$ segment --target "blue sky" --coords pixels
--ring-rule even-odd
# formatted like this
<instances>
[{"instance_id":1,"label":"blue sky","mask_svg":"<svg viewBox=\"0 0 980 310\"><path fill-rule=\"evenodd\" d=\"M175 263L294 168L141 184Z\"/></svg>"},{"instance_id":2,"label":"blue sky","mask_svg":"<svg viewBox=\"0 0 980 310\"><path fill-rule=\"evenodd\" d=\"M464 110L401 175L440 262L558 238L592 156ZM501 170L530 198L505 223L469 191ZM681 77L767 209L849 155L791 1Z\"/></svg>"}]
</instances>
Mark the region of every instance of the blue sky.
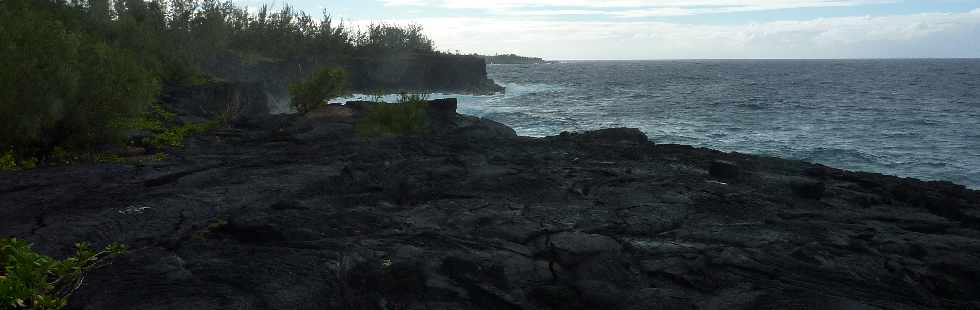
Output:
<instances>
[{"instance_id":1,"label":"blue sky","mask_svg":"<svg viewBox=\"0 0 980 310\"><path fill-rule=\"evenodd\" d=\"M597 1L583 0L288 0L275 3L288 3L306 11L316 13L325 10L355 26L380 21L402 24L422 24L441 50L486 53L514 53L556 59L679 59L702 58L896 58L919 57L980 57L980 0L611 0ZM258 0L238 0L244 4L253 6L264 1Z\"/></svg>"}]
</instances>

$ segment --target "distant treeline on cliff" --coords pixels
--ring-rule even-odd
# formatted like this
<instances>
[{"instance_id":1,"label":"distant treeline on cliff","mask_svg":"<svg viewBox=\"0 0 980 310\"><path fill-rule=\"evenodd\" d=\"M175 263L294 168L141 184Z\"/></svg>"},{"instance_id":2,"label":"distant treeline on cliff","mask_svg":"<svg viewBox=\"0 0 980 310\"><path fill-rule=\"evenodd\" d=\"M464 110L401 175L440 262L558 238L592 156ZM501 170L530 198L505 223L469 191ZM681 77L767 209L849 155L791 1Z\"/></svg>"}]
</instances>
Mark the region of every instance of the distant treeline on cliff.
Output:
<instances>
[{"instance_id":1,"label":"distant treeline on cliff","mask_svg":"<svg viewBox=\"0 0 980 310\"><path fill-rule=\"evenodd\" d=\"M340 67L349 70L352 90L453 89L488 87L483 59L437 52L421 26L370 25L363 29L354 29L337 21L325 12L320 19L286 5L274 10L267 5L251 11L229 1L207 0L1 0L0 8L0 154L14 149L18 153L50 152L52 147L89 147L109 140L119 132L119 123L143 112L168 88L196 85L212 80L259 82L284 91L289 80L304 79L321 67Z\"/></svg>"},{"instance_id":2,"label":"distant treeline on cliff","mask_svg":"<svg viewBox=\"0 0 980 310\"><path fill-rule=\"evenodd\" d=\"M486 55L480 55L474 54L474 56L482 57L487 64L538 64L551 63L551 61L547 61L541 58L520 56L515 54L507 54L490 56Z\"/></svg>"}]
</instances>

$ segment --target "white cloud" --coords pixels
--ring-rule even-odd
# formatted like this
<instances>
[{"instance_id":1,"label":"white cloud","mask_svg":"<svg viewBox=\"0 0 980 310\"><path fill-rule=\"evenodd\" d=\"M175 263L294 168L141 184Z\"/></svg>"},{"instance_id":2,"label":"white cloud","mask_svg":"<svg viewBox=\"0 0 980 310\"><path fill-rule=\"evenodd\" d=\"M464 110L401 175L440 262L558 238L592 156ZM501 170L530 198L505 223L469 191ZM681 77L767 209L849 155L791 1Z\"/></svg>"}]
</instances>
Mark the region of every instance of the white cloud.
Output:
<instances>
[{"instance_id":1,"label":"white cloud","mask_svg":"<svg viewBox=\"0 0 980 310\"><path fill-rule=\"evenodd\" d=\"M528 10L541 10L545 11L566 10L577 10L584 13L596 13L634 17L661 16L676 16L671 13L684 15L773 10L778 9L852 6L898 2L898 0L605 0L601 1L587 0L481 0L477 1L469 0L381 0L386 6L415 6L438 7L457 9L483 9L505 14ZM604 11L594 11L600 8Z\"/></svg>"},{"instance_id":2,"label":"white cloud","mask_svg":"<svg viewBox=\"0 0 980 310\"><path fill-rule=\"evenodd\" d=\"M588 21L530 20L523 18L435 18L406 21L422 24L441 49L483 53L510 52L556 59L642 59L665 58L840 58L863 57L980 57L980 9L965 13L930 13L873 17L841 17L794 21L782 21L735 25L697 25L624 19L608 21ZM521 0L497 1L515 4ZM631 1L609 1L626 5Z\"/></svg>"}]
</instances>

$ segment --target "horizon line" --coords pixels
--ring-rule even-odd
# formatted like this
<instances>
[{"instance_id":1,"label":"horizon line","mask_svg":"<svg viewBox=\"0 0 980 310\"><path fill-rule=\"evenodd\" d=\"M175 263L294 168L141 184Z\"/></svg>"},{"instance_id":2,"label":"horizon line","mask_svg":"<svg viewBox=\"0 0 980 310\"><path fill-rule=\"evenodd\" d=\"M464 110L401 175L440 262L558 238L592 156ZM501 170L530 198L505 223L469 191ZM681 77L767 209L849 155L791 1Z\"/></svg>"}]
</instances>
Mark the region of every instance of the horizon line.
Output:
<instances>
[{"instance_id":1,"label":"horizon line","mask_svg":"<svg viewBox=\"0 0 980 310\"><path fill-rule=\"evenodd\" d=\"M541 58L546 61L567 61L571 62L580 61L734 61L757 60L980 60L980 56L975 57L875 57L863 57L819 58L656 58L634 59L555 59Z\"/></svg>"}]
</instances>

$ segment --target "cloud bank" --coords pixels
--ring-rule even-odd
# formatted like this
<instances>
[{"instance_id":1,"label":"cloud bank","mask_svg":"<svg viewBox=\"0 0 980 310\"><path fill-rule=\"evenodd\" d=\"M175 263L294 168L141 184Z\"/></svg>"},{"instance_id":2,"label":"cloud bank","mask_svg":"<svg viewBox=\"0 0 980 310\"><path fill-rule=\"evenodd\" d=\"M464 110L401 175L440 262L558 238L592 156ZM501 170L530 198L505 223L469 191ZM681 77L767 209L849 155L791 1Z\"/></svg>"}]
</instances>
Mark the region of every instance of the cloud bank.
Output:
<instances>
[{"instance_id":1,"label":"cloud bank","mask_svg":"<svg viewBox=\"0 0 980 310\"><path fill-rule=\"evenodd\" d=\"M556 59L694 59L717 58L861 58L980 57L980 9L961 13L925 13L904 15L819 18L725 25L688 24L620 18L580 21L529 17L450 17L395 21L401 23L421 23L443 50L487 53L510 52ZM588 1L564 1L488 0L479 2L500 8L525 8L551 3L574 3L577 8L550 11L554 14L579 14L597 8L648 8L651 3L690 10L755 9L785 5L857 5L877 1L791 1L769 0L745 1L646 1L612 0L593 3ZM460 8L471 2L454 0L386 0L388 5L434 5Z\"/></svg>"},{"instance_id":2,"label":"cloud bank","mask_svg":"<svg viewBox=\"0 0 980 310\"><path fill-rule=\"evenodd\" d=\"M601 1L589 0L484 0L479 1L465 0L380 0L387 6L402 6L435 7L454 9L488 10L497 14L510 15L602 15L625 17L677 16L760 11L783 9L856 6L893 3L898 0L605 0Z\"/></svg>"}]
</instances>

